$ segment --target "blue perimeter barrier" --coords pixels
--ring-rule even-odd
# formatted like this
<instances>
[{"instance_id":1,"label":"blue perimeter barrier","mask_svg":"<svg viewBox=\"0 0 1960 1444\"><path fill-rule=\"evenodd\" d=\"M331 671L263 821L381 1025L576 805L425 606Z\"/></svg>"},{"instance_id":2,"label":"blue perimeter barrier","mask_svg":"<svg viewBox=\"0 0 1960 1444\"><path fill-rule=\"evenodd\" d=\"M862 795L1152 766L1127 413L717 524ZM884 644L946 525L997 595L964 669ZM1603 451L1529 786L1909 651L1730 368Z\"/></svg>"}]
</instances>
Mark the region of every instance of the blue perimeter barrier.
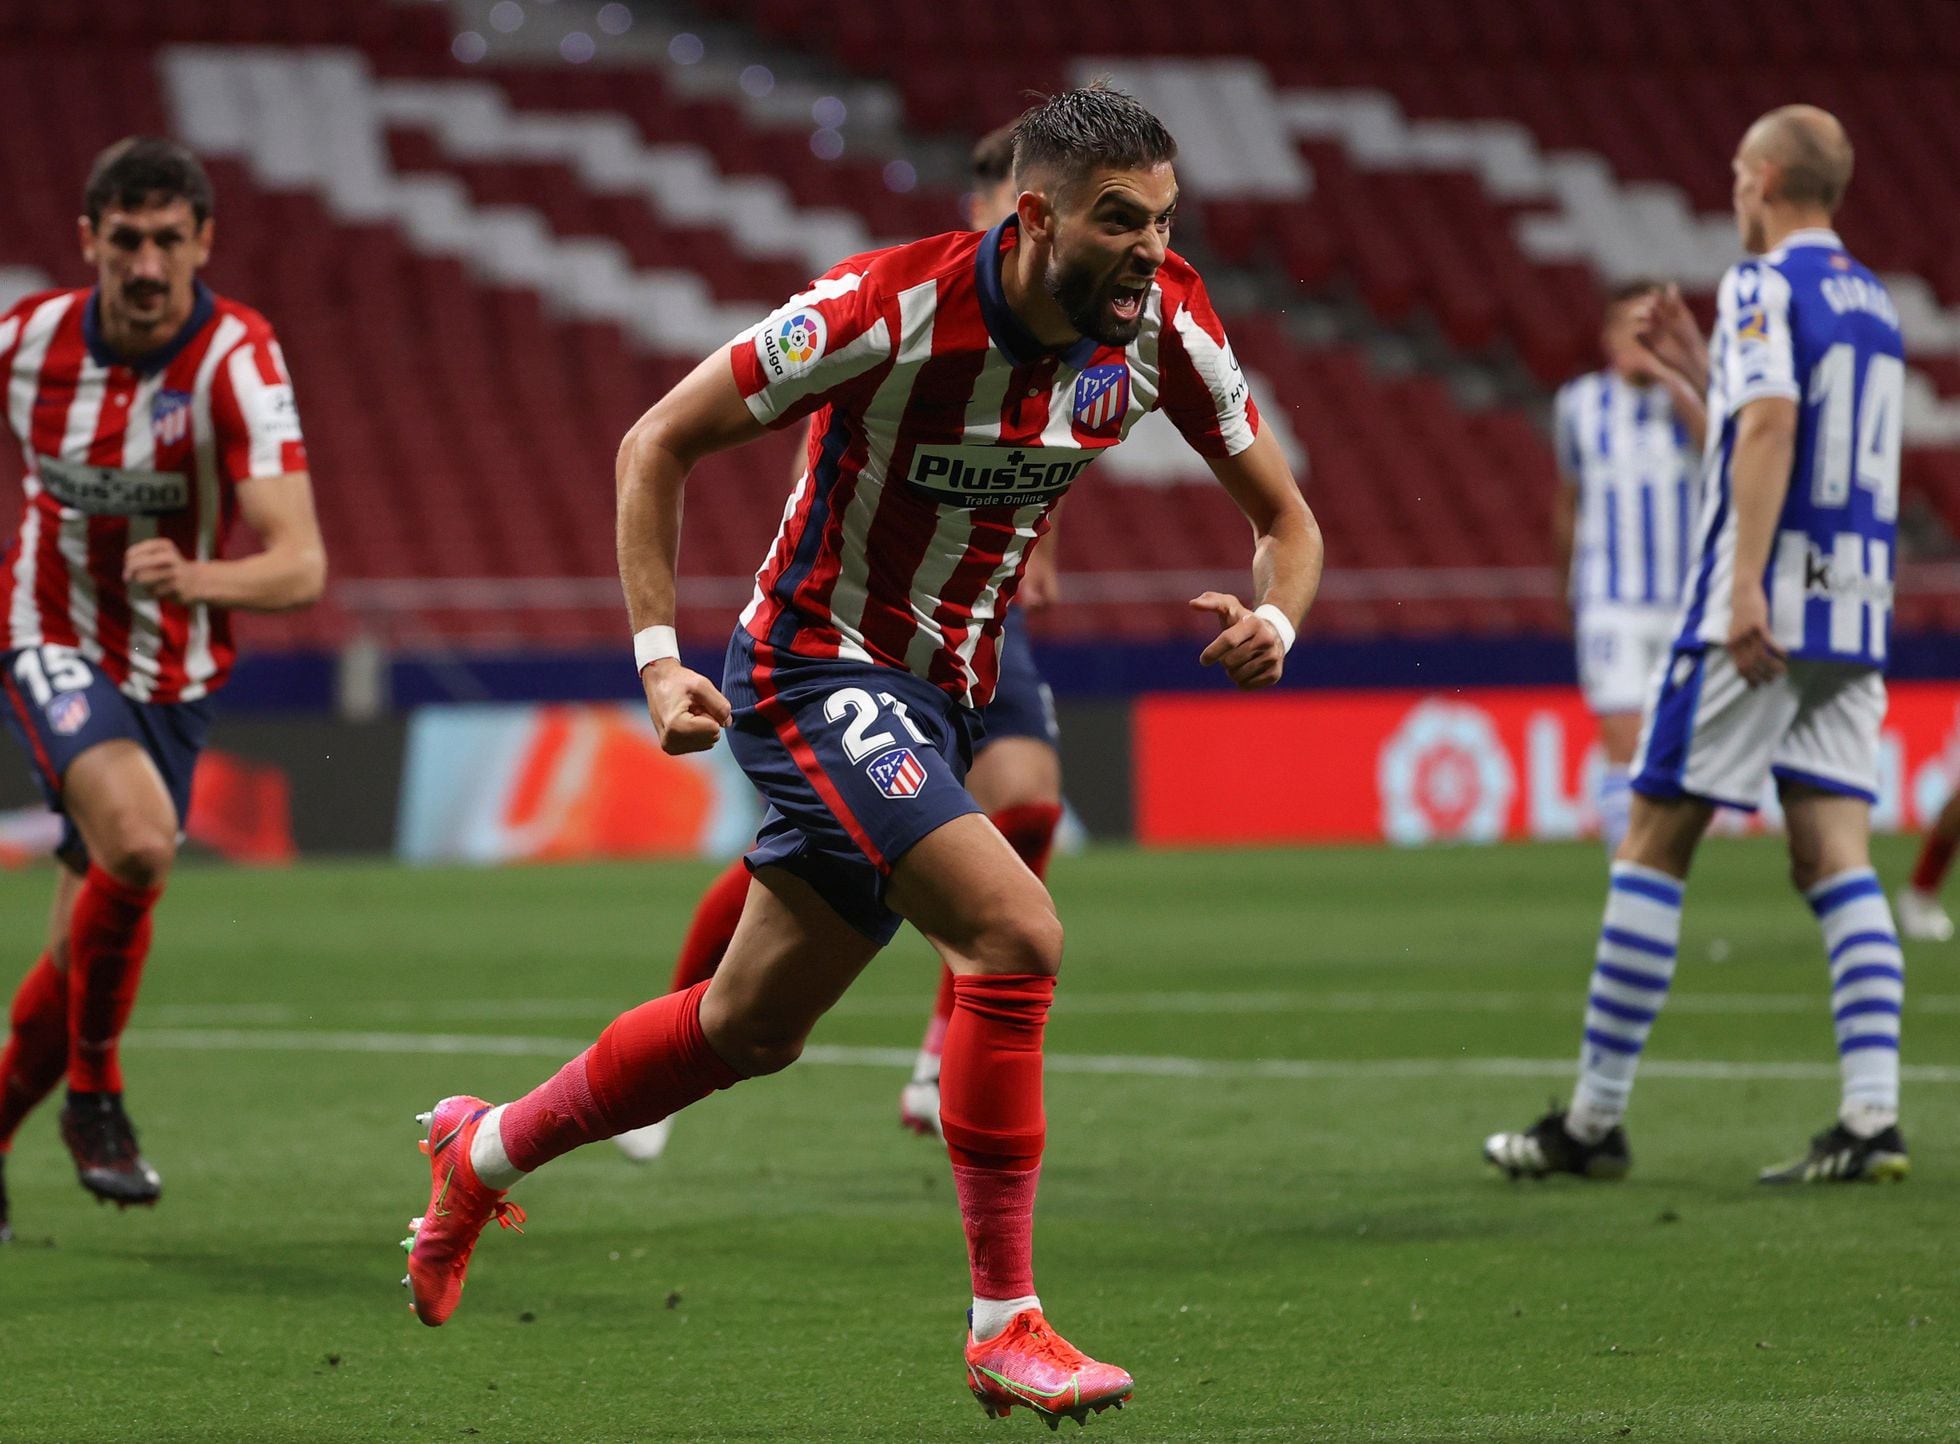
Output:
<instances>
[{"instance_id":1,"label":"blue perimeter barrier","mask_svg":"<svg viewBox=\"0 0 1960 1444\"><path fill-rule=\"evenodd\" d=\"M1303 639L1290 655L1283 688L1443 688L1576 685L1571 644L1566 636ZM432 655L400 654L389 660L388 695L393 710L457 702L538 702L633 699L639 695L627 643L615 648L465 652ZM1218 669L1199 666L1200 639L1182 638L1150 642L1034 642L1040 668L1058 697L1071 700L1119 699L1154 692L1208 691L1230 686ZM326 712L333 708L337 660L330 652L274 652L243 655L220 704L227 714ZM1890 677L1932 680L1960 678L1960 638L1944 632L1896 636ZM688 648L687 664L719 678L722 648Z\"/></svg>"}]
</instances>

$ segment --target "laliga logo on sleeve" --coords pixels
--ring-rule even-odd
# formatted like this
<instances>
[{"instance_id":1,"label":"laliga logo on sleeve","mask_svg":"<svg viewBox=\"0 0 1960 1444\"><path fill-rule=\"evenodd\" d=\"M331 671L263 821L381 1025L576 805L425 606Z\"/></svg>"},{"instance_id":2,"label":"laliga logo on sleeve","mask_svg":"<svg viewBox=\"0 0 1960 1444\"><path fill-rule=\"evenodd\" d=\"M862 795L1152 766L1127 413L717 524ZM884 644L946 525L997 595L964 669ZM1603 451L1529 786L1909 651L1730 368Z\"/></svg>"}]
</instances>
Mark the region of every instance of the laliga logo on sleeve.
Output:
<instances>
[{"instance_id":1,"label":"laliga logo on sleeve","mask_svg":"<svg viewBox=\"0 0 1960 1444\"><path fill-rule=\"evenodd\" d=\"M775 379L787 379L807 374L824 352L827 339L826 324L821 314L813 309L805 309L792 314L773 329L765 328L757 335L757 347L761 360Z\"/></svg>"}]
</instances>

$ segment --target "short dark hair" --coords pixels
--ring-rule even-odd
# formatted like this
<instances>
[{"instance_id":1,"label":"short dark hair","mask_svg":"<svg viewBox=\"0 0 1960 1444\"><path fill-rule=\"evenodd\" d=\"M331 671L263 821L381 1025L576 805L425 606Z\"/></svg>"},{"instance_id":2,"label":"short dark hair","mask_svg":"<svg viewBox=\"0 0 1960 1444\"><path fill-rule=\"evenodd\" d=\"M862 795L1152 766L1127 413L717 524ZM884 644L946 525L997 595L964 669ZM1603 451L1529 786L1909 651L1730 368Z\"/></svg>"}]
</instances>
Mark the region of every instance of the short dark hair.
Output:
<instances>
[{"instance_id":1,"label":"short dark hair","mask_svg":"<svg viewBox=\"0 0 1960 1444\"><path fill-rule=\"evenodd\" d=\"M1175 160L1177 144L1160 120L1137 100L1098 77L1085 86L1050 96L1026 112L1013 127L1013 174L1021 181L1042 170L1056 171L1060 188L1066 191L1096 168L1138 169Z\"/></svg>"},{"instance_id":2,"label":"short dark hair","mask_svg":"<svg viewBox=\"0 0 1960 1444\"><path fill-rule=\"evenodd\" d=\"M1008 124L991 131L976 143L970 157L971 178L976 187L990 188L1009 179L1014 169L1014 124Z\"/></svg>"},{"instance_id":3,"label":"short dark hair","mask_svg":"<svg viewBox=\"0 0 1960 1444\"><path fill-rule=\"evenodd\" d=\"M84 192L84 212L92 225L98 225L104 211L111 207L136 208L156 201L187 200L199 225L214 213L214 194L210 179L196 156L182 145L164 138L138 136L119 140L100 153L92 165Z\"/></svg>"}]
</instances>

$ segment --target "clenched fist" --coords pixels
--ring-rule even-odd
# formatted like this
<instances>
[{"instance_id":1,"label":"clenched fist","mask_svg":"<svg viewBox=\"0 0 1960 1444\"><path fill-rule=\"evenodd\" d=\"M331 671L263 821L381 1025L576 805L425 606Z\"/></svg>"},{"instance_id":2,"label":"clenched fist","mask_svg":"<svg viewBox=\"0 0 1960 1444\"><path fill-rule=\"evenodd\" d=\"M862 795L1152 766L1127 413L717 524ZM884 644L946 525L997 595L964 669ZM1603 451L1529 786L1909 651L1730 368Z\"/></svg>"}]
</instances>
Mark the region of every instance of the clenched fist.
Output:
<instances>
[{"instance_id":1,"label":"clenched fist","mask_svg":"<svg viewBox=\"0 0 1960 1444\"><path fill-rule=\"evenodd\" d=\"M722 730L732 722L732 707L725 697L707 678L684 667L677 659L667 658L651 663L641 671L649 712L664 751L670 755L680 755L712 749Z\"/></svg>"}]
</instances>

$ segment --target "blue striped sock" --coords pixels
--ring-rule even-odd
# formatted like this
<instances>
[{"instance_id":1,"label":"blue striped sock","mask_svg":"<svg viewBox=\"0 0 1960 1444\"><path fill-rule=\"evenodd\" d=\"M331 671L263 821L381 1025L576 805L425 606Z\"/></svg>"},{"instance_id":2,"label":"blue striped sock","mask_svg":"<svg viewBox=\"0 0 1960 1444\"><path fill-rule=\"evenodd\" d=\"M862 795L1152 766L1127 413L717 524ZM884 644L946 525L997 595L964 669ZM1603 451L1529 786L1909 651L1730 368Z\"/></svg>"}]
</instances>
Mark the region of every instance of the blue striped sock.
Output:
<instances>
[{"instance_id":1,"label":"blue striped sock","mask_svg":"<svg viewBox=\"0 0 1960 1444\"><path fill-rule=\"evenodd\" d=\"M1630 775L1627 769L1609 764L1599 772L1595 802L1602 839L1610 856L1616 854L1629 828L1632 796Z\"/></svg>"},{"instance_id":2,"label":"blue striped sock","mask_svg":"<svg viewBox=\"0 0 1960 1444\"><path fill-rule=\"evenodd\" d=\"M1680 938L1684 882L1656 870L1625 861L1614 863L1587 1006L1579 1081L1567 1117L1567 1128L1584 1141L1597 1141L1624 1116L1641 1052L1671 983Z\"/></svg>"},{"instance_id":3,"label":"blue striped sock","mask_svg":"<svg viewBox=\"0 0 1960 1444\"><path fill-rule=\"evenodd\" d=\"M1831 969L1831 1003L1840 1060L1842 1092L1841 1117L1860 1132L1867 1134L1896 1121L1899 1099L1900 1027L1904 988L1903 957L1886 897L1874 871L1868 867L1838 874L1817 884L1805 894L1820 923Z\"/></svg>"}]
</instances>

